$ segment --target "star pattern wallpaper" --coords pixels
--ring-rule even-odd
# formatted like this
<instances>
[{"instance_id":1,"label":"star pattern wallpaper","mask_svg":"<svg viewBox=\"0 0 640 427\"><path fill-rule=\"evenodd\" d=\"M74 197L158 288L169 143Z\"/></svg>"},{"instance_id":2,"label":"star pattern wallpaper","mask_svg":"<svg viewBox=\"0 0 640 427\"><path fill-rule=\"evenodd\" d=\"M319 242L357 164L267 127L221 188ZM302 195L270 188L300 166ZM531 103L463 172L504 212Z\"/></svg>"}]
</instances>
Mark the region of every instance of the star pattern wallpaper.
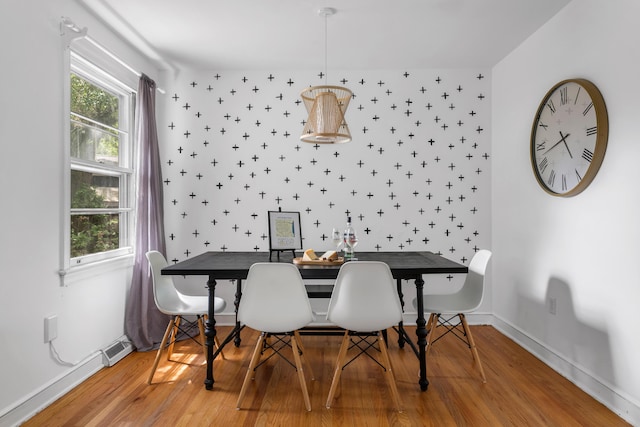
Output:
<instances>
[{"instance_id":1,"label":"star pattern wallpaper","mask_svg":"<svg viewBox=\"0 0 640 427\"><path fill-rule=\"evenodd\" d=\"M333 228L344 229L349 216L358 235L357 251L432 251L466 264L477 250L488 246L490 235L490 70L344 71L325 76L323 72L252 71L184 72L168 84L166 94L159 97L158 125L161 150L168 260L173 263L206 251L269 251L268 211L278 210L300 212L303 247L322 252L335 248L330 236ZM308 86L325 84L345 86L354 93L345 117L352 135L351 143L332 145L310 144L299 140L307 115L299 93Z\"/></svg>"}]
</instances>

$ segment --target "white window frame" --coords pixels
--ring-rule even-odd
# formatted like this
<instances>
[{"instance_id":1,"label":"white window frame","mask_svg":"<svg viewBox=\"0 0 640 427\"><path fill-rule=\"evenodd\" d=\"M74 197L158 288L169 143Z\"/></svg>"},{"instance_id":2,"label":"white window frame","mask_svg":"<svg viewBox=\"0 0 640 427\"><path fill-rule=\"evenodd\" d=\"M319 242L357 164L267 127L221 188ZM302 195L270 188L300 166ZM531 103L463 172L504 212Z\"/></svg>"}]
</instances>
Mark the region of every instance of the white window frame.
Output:
<instances>
[{"instance_id":1,"label":"white window frame","mask_svg":"<svg viewBox=\"0 0 640 427\"><path fill-rule=\"evenodd\" d=\"M65 187L63 241L63 265L61 271L61 276L78 269L104 262L132 256L134 243L135 191L135 167L137 163L135 157L134 125L136 90L125 84L116 76L95 65L76 52L70 51L68 58L69 67L65 75L65 106L64 111L66 115L65 125ZM120 116L119 121L120 127L117 131L121 134L119 166L96 163L71 157L71 145L70 124L72 119L70 104L71 90L70 86L71 74L75 74L84 79L124 99L119 109ZM94 213L120 214L119 227L120 248L71 258L71 215L90 212L71 208L71 170L92 172L119 177L119 208L89 211Z\"/></svg>"}]
</instances>

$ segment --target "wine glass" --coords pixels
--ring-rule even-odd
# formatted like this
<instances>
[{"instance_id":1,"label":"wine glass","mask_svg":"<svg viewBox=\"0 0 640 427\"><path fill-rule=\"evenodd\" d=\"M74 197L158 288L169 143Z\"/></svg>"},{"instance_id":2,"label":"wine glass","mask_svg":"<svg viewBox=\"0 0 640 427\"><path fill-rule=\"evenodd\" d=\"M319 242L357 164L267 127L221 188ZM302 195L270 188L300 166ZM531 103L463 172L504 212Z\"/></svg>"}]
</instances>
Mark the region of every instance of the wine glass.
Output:
<instances>
[{"instance_id":1,"label":"wine glass","mask_svg":"<svg viewBox=\"0 0 640 427\"><path fill-rule=\"evenodd\" d=\"M345 236L344 240L346 247L348 247L348 251L350 254L350 258L351 260L355 260L357 259L353 256L355 255L355 250L354 250L358 243L358 240L356 235L355 232L351 232L346 235Z\"/></svg>"}]
</instances>

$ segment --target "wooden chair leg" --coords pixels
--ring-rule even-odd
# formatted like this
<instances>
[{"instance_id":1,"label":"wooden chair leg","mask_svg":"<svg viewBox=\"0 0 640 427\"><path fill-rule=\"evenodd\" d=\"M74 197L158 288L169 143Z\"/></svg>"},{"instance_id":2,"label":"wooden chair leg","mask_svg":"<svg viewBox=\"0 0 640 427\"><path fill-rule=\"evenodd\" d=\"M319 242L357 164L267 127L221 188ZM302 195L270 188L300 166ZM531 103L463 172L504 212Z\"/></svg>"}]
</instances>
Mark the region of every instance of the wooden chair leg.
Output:
<instances>
[{"instance_id":1,"label":"wooden chair leg","mask_svg":"<svg viewBox=\"0 0 640 427\"><path fill-rule=\"evenodd\" d=\"M249 382L255 378L254 370L258 363L261 355L262 351L263 342L265 338L265 334L261 333L259 337L252 356L239 396L237 402L237 409L240 409L242 401L246 393Z\"/></svg>"},{"instance_id":2,"label":"wooden chair leg","mask_svg":"<svg viewBox=\"0 0 640 427\"><path fill-rule=\"evenodd\" d=\"M309 374L312 381L315 380L315 377L310 364L308 360L304 355L305 355L305 350L300 337L299 331L294 331L294 337L295 335L297 345L302 355L302 359L306 366L306 368Z\"/></svg>"},{"instance_id":3,"label":"wooden chair leg","mask_svg":"<svg viewBox=\"0 0 640 427\"><path fill-rule=\"evenodd\" d=\"M169 322L159 347L149 376L147 382L150 386L152 384L152 380L155 372L157 368L164 346L165 346L170 333L174 325L174 319L170 319L172 320Z\"/></svg>"},{"instance_id":4,"label":"wooden chair leg","mask_svg":"<svg viewBox=\"0 0 640 427\"><path fill-rule=\"evenodd\" d=\"M378 332L378 342L381 354L383 364L386 371L386 375L391 391L392 397L394 401L396 408L399 412L402 412L402 406L401 408L400 398L397 387L390 360L388 353L387 347L382 333Z\"/></svg>"},{"instance_id":5,"label":"wooden chair leg","mask_svg":"<svg viewBox=\"0 0 640 427\"><path fill-rule=\"evenodd\" d=\"M339 351L335 369L333 378L328 396L326 403L326 408L330 408L332 402L338 385L340 380L340 376L343 368L343 364L349 347L350 340L349 336L349 332L350 331L346 330L343 338L341 346Z\"/></svg>"},{"instance_id":6,"label":"wooden chair leg","mask_svg":"<svg viewBox=\"0 0 640 427\"><path fill-rule=\"evenodd\" d=\"M214 343L217 348L220 348L221 346L218 338L217 335L214 338ZM219 354L223 360L226 360L226 358L223 351L221 349L219 353Z\"/></svg>"},{"instance_id":7,"label":"wooden chair leg","mask_svg":"<svg viewBox=\"0 0 640 427\"><path fill-rule=\"evenodd\" d=\"M291 338L291 345L295 362L300 383L307 411L311 411L311 405L308 391L305 378L303 367L300 355L298 343L298 339L299 335L294 332L294 334Z\"/></svg>"},{"instance_id":8,"label":"wooden chair leg","mask_svg":"<svg viewBox=\"0 0 640 427\"><path fill-rule=\"evenodd\" d=\"M175 316L174 317L173 326L173 330L171 335L171 339L169 345L167 356L167 360L170 360L173 353L174 348L175 344L179 331L179 325L181 321L181 316L177 315Z\"/></svg>"},{"instance_id":9,"label":"wooden chair leg","mask_svg":"<svg viewBox=\"0 0 640 427\"><path fill-rule=\"evenodd\" d=\"M426 326L428 333L427 332L426 343L426 354L428 355L429 352L431 348L431 343L433 336L434 332L438 325L438 317L440 316L434 313L431 313Z\"/></svg>"},{"instance_id":10,"label":"wooden chair leg","mask_svg":"<svg viewBox=\"0 0 640 427\"><path fill-rule=\"evenodd\" d=\"M478 354L476 346L471 333L470 329L466 320L466 316L462 313L459 313L459 316L464 329L464 331L468 339L473 358L474 358L478 366L483 382L486 383L486 377Z\"/></svg>"}]
</instances>

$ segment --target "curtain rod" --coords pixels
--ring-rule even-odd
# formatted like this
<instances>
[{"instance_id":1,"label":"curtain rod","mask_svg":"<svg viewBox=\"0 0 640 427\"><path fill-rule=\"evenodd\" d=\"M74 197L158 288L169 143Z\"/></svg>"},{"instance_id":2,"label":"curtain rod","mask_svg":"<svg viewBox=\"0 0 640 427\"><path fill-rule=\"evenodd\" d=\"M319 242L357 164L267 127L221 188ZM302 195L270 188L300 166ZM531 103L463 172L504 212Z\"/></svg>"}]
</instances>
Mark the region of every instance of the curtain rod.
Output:
<instances>
[{"instance_id":1,"label":"curtain rod","mask_svg":"<svg viewBox=\"0 0 640 427\"><path fill-rule=\"evenodd\" d=\"M60 25L61 35L65 36L66 46L70 47L71 42L78 39L83 38L119 64L134 74L138 77L142 77L142 73L138 71L124 61L92 38L87 33L87 28L85 27L81 29L72 21L66 17L62 17ZM157 86L157 91L163 94L166 94L164 90L158 87ZM70 31L66 31L67 28Z\"/></svg>"}]
</instances>

